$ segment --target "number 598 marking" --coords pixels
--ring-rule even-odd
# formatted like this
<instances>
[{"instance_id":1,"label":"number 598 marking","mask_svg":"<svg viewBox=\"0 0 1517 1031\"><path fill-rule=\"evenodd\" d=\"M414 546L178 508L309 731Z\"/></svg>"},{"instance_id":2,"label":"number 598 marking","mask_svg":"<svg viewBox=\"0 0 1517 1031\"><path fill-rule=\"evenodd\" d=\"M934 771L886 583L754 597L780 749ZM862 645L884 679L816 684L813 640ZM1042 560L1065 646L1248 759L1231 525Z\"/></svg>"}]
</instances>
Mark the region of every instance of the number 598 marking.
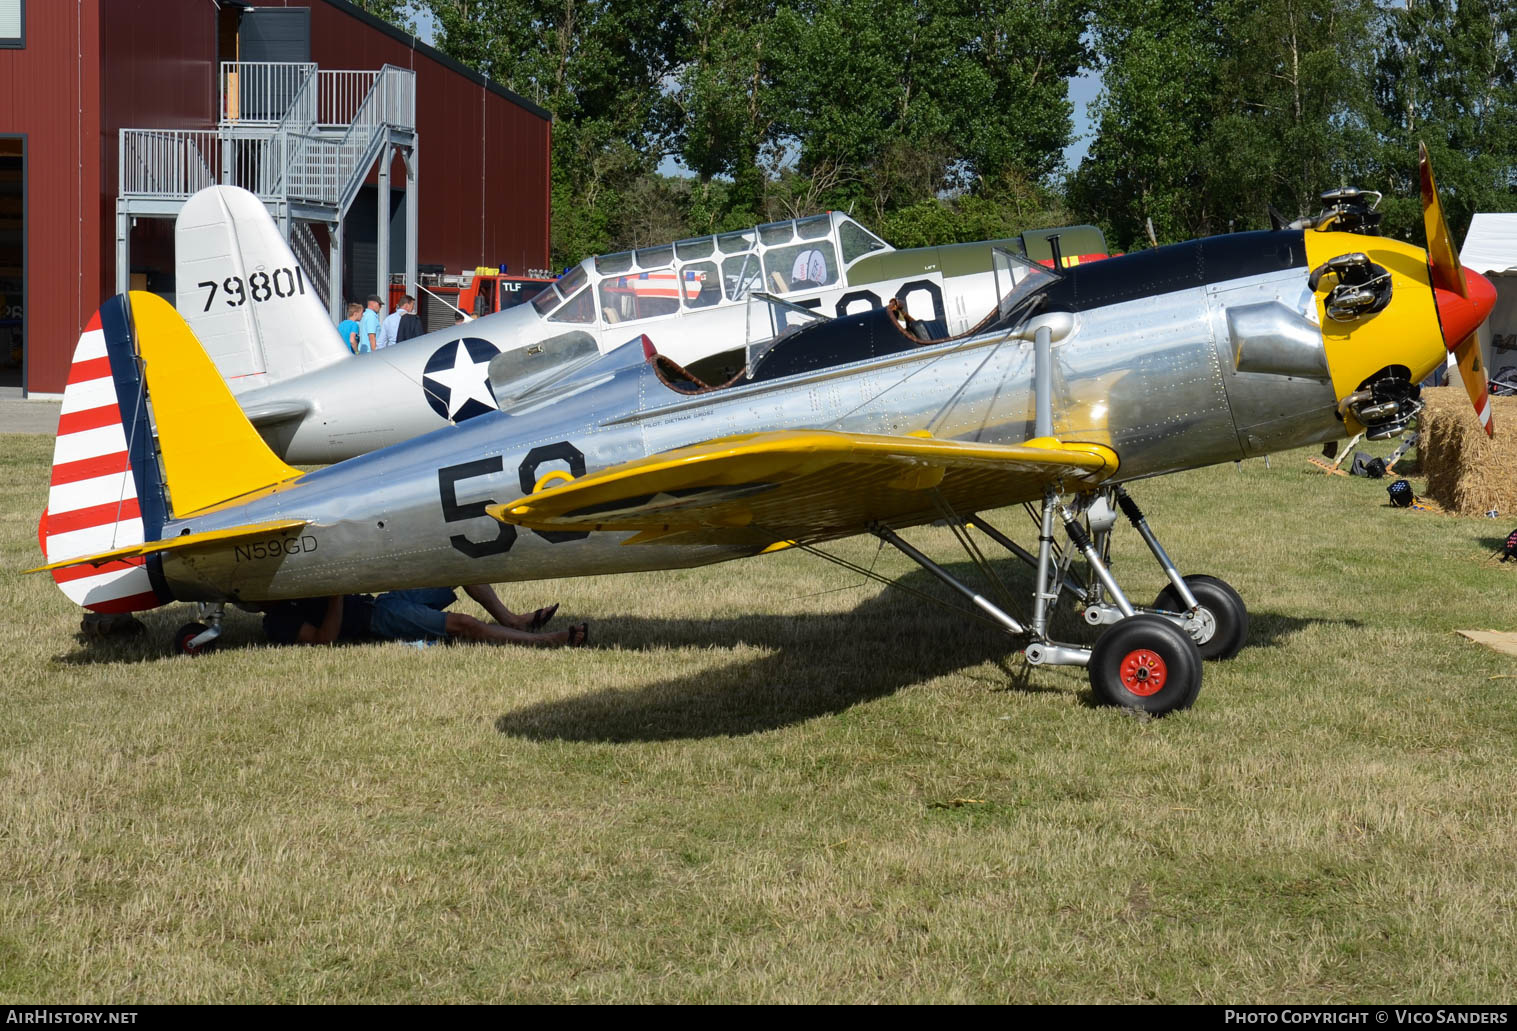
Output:
<instances>
[{"instance_id":1,"label":"number 598 marking","mask_svg":"<svg viewBox=\"0 0 1517 1031\"><path fill-rule=\"evenodd\" d=\"M439 497L444 521L448 523L464 521L486 515L487 506L494 503L493 498L461 504L456 496L459 481L501 472L505 468L502 456L489 457L438 469ZM583 453L566 440L532 449L518 467L519 482L524 495L532 493L538 468L546 462L560 460L570 465L570 478L584 475L586 468ZM451 535L449 541L453 548L472 558L480 558L508 552L518 537L515 525L500 522L495 529L496 537L477 542L462 534ZM534 531L535 535L553 543L584 539L590 535L584 531Z\"/></svg>"}]
</instances>

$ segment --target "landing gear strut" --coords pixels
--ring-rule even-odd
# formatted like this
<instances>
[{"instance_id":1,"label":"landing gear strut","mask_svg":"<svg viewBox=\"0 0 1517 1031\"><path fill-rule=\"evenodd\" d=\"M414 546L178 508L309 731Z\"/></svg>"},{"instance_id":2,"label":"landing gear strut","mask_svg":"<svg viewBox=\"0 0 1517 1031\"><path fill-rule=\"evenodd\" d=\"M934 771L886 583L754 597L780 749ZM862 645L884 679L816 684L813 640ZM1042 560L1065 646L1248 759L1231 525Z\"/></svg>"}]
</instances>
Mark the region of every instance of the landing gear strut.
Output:
<instances>
[{"instance_id":1,"label":"landing gear strut","mask_svg":"<svg viewBox=\"0 0 1517 1031\"><path fill-rule=\"evenodd\" d=\"M213 649L222 632L222 624L225 608L224 603L200 603L197 621L188 623L180 627L174 635L175 649L181 654L192 656L199 655Z\"/></svg>"},{"instance_id":2,"label":"landing gear strut","mask_svg":"<svg viewBox=\"0 0 1517 1031\"><path fill-rule=\"evenodd\" d=\"M1204 660L1220 660L1232 658L1246 642L1249 621L1246 607L1237 592L1223 580L1205 574L1181 575L1149 526L1141 510L1122 486L1111 488L1122 511L1143 539L1171 583L1155 599L1153 608L1162 613L1177 613L1185 617L1182 626L1196 643Z\"/></svg>"},{"instance_id":3,"label":"landing gear strut","mask_svg":"<svg viewBox=\"0 0 1517 1031\"><path fill-rule=\"evenodd\" d=\"M962 520L950 516L949 523L974 560L995 577L967 534L974 527L1035 570L1031 618L1025 625L984 594L966 585L881 523L869 528L876 537L898 550L964 597L986 618L1025 642L1024 654L1030 665L1084 665L1096 698L1103 703L1160 715L1191 706L1201 689L1203 658L1229 658L1241 648L1247 635L1248 613L1237 593L1221 579L1203 575L1181 576L1131 497L1120 487L1106 488L1066 503L1057 484L1046 488L1039 518L1037 554L1024 549L977 514ZM1127 516L1170 581L1151 609L1134 606L1113 576L1108 563L1109 541L1118 506ZM1056 641L1048 634L1053 609L1066 593L1081 607L1086 623L1104 628L1093 647ZM1055 544L1055 524L1060 524L1072 548L1060 550ZM1077 558L1083 561L1090 578L1084 581L1072 569Z\"/></svg>"}]
</instances>

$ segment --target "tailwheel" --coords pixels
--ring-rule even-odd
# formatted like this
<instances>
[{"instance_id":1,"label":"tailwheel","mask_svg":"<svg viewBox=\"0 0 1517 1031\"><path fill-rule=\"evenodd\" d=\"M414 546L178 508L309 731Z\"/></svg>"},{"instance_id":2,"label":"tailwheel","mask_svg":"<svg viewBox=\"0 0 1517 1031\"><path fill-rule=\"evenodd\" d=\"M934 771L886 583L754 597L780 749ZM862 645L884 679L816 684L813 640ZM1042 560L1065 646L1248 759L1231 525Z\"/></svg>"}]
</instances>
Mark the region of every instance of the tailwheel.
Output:
<instances>
[{"instance_id":1,"label":"tailwheel","mask_svg":"<svg viewBox=\"0 0 1517 1031\"><path fill-rule=\"evenodd\" d=\"M196 646L192 643L195 638L209 629L206 624L198 622L191 622L180 627L176 632L174 638L176 652L191 656L202 654L212 649L215 644L214 639L200 646Z\"/></svg>"},{"instance_id":2,"label":"tailwheel","mask_svg":"<svg viewBox=\"0 0 1517 1031\"><path fill-rule=\"evenodd\" d=\"M1232 587L1221 579L1203 574L1193 574L1183 578L1199 604L1198 624L1191 634L1204 660L1224 660L1235 656L1246 642L1249 622L1248 612L1242 599ZM1172 584L1159 593L1152 607L1171 612L1185 612L1185 604Z\"/></svg>"},{"instance_id":3,"label":"tailwheel","mask_svg":"<svg viewBox=\"0 0 1517 1031\"><path fill-rule=\"evenodd\" d=\"M1202 662L1197 647L1188 635L1162 616L1138 614L1115 623L1102 634L1092 650L1087 671L1095 697L1100 703L1145 712L1157 716L1191 706L1199 692L1202 678Z\"/></svg>"}]
</instances>

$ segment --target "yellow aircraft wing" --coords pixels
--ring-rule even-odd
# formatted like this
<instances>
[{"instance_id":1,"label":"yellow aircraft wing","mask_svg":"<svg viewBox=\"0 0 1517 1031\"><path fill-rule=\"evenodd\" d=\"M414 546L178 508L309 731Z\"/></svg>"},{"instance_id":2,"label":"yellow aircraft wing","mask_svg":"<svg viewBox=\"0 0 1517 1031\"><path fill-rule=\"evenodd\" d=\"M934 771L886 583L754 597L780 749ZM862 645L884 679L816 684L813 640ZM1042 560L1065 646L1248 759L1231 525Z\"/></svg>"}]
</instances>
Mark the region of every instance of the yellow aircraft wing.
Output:
<instances>
[{"instance_id":1,"label":"yellow aircraft wing","mask_svg":"<svg viewBox=\"0 0 1517 1031\"><path fill-rule=\"evenodd\" d=\"M1042 497L1045 486L1058 480L1074 488L1094 486L1117 471L1117 455L1105 445L1041 439L1014 446L899 436L804 430L765 432L717 439L622 464L487 510L496 519L534 529L569 531L641 531L630 543L678 538L680 543L759 545L788 540L823 540L862 532L876 522L899 528L941 518L944 506L963 514Z\"/></svg>"}]
</instances>

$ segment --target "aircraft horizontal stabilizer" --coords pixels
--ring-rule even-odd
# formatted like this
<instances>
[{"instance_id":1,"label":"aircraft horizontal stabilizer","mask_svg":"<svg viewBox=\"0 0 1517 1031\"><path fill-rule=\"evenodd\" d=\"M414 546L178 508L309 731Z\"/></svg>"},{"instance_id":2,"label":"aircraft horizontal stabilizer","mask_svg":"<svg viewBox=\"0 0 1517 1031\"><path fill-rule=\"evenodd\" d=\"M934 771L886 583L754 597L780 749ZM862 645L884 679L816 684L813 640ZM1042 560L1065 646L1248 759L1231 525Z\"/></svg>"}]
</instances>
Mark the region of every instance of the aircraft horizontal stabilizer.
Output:
<instances>
[{"instance_id":1,"label":"aircraft horizontal stabilizer","mask_svg":"<svg viewBox=\"0 0 1517 1031\"><path fill-rule=\"evenodd\" d=\"M1119 466L1115 453L1105 445L1041 440L1019 445L997 445L926 438L807 430L769 432L716 439L622 464L512 502L486 508L499 520L539 530L635 531L649 543L677 532L682 542L762 546L781 541L829 539L858 533L877 523L900 527L933 521L948 511L967 513L1041 497L1044 487L1055 480L1087 487L1109 478Z\"/></svg>"},{"instance_id":2,"label":"aircraft horizontal stabilizer","mask_svg":"<svg viewBox=\"0 0 1517 1031\"><path fill-rule=\"evenodd\" d=\"M223 546L241 540L298 530L307 525L309 521L300 519L284 519L183 535L160 540L151 541L98 553L79 556L24 570L24 573L43 572L85 565L99 566L106 563L143 557L173 551L184 551L214 546Z\"/></svg>"}]
</instances>

